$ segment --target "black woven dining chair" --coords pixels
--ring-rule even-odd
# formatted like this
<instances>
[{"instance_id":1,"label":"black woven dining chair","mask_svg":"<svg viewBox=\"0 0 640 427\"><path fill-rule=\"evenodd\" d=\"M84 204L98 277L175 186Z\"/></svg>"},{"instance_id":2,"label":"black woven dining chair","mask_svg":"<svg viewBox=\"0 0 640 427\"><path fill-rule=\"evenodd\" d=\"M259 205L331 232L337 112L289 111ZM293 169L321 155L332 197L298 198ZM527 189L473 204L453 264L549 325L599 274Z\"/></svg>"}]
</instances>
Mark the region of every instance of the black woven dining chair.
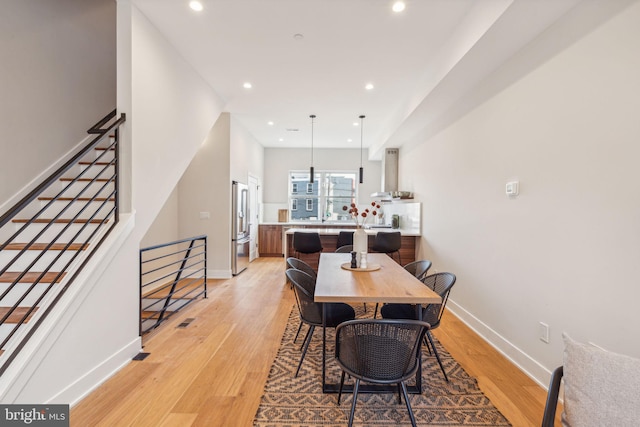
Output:
<instances>
[{"instance_id":1,"label":"black woven dining chair","mask_svg":"<svg viewBox=\"0 0 640 427\"><path fill-rule=\"evenodd\" d=\"M339 406L346 373L355 379L353 398L348 426L352 426L355 412L359 387L361 381L377 384L397 384L398 390L399 404L401 404L403 394L412 425L416 427L416 422L410 403L405 381L415 376L419 365L419 359L421 355L421 345L423 338L429 327L429 323L413 320L364 319L343 322L336 329L335 359L342 370L338 399Z\"/></svg>"},{"instance_id":2,"label":"black woven dining chair","mask_svg":"<svg viewBox=\"0 0 640 427\"><path fill-rule=\"evenodd\" d=\"M403 268L416 277L417 279L422 281L425 276L432 265L432 262L428 260L419 260L408 263ZM377 302L374 312L374 318L376 318L379 306Z\"/></svg>"},{"instance_id":3,"label":"black woven dining chair","mask_svg":"<svg viewBox=\"0 0 640 427\"><path fill-rule=\"evenodd\" d=\"M315 270L311 266L305 262L297 258L293 257L289 257L286 261L287 267L295 269L300 270L310 275L314 279L314 283L317 278L317 274ZM295 336L293 342L296 343L304 322L301 321L299 325ZM287 279L291 286L291 289L293 289L293 284Z\"/></svg>"},{"instance_id":4,"label":"black woven dining chair","mask_svg":"<svg viewBox=\"0 0 640 427\"><path fill-rule=\"evenodd\" d=\"M315 279L317 278L317 272L306 262L294 257L289 257L286 261L288 268L292 268L303 271L311 276Z\"/></svg>"},{"instance_id":5,"label":"black woven dining chair","mask_svg":"<svg viewBox=\"0 0 640 427\"><path fill-rule=\"evenodd\" d=\"M432 262L429 260L419 260L411 262L405 265L403 268L415 276L418 280L422 280L426 276L428 271L432 267Z\"/></svg>"},{"instance_id":6,"label":"black woven dining chair","mask_svg":"<svg viewBox=\"0 0 640 427\"><path fill-rule=\"evenodd\" d=\"M305 337L300 361L296 370L295 377L297 377L303 362L314 332L316 326L323 326L323 303L317 303L314 301L315 285L315 280L308 274L300 270L292 269L288 269L285 274L294 286L295 295L301 321L310 326ZM325 325L328 327L335 327L342 322L355 319L355 311L350 305L342 303L327 303Z\"/></svg>"},{"instance_id":7,"label":"black woven dining chair","mask_svg":"<svg viewBox=\"0 0 640 427\"><path fill-rule=\"evenodd\" d=\"M447 375L436 348L430 331L437 328L439 325L451 290L456 280L456 276L451 273L444 272L426 276L422 281L427 286L441 297L442 301L440 304L429 304L422 308L422 320L428 322L431 326L429 331L427 331L426 336L444 375L445 380L449 381ZM411 304L385 304L380 310L382 317L389 319L417 319L415 306Z\"/></svg>"}]
</instances>

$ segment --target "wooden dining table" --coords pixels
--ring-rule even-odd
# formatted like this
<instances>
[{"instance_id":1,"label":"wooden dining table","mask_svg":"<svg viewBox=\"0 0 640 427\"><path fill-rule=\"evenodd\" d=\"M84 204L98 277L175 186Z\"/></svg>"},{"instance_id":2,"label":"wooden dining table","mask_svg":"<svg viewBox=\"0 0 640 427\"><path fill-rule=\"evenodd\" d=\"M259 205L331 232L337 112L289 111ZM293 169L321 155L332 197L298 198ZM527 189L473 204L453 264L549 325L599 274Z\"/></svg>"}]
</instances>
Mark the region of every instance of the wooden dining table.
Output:
<instances>
[{"instance_id":1,"label":"wooden dining table","mask_svg":"<svg viewBox=\"0 0 640 427\"><path fill-rule=\"evenodd\" d=\"M376 253L368 253L367 258L369 269L380 267L372 271L353 270L342 267L349 264L352 256L348 253L321 253L320 258L314 297L314 302L325 303L401 303L416 304L417 316L420 320L422 315L421 304L441 303L441 297L425 285L386 254ZM323 346L322 373L323 393L337 393L340 385L326 382L326 328L323 324ZM421 362L416 377L416 386L409 391L415 393L422 393L422 387ZM367 385L367 387L361 386L362 391L379 391L381 387L374 385ZM323 322L326 316L323 312ZM345 390L349 390L345 385Z\"/></svg>"}]
</instances>

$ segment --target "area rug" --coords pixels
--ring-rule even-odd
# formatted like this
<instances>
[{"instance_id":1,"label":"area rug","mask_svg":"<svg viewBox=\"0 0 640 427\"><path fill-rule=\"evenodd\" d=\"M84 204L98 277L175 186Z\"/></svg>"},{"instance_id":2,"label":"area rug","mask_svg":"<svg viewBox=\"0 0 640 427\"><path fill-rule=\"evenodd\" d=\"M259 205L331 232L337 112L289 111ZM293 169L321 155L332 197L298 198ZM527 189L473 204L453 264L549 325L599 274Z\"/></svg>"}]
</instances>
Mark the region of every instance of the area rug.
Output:
<instances>
[{"instance_id":1,"label":"area rug","mask_svg":"<svg viewBox=\"0 0 640 427\"><path fill-rule=\"evenodd\" d=\"M261 402L254 419L254 427L282 427L347 426L352 400L352 394L343 394L341 405L337 406L337 394L326 394L322 392L321 382L322 366L322 329L317 327L298 377L293 378L301 353L300 347L307 327L303 327L297 342L293 342L299 323L297 308L293 308L276 357L267 380ZM434 340L450 381L445 381L441 370L434 356L425 348L423 352L423 391L421 395L410 395L411 405L418 425L441 426L510 426L509 422L492 404L479 388L475 379L467 374L438 341ZM398 404L397 393L358 393L354 426L364 427L379 426L411 426L405 403ZM334 329L327 329L328 356L327 365L327 377L330 382L339 382L341 371L333 359ZM357 309L357 317L367 317L363 310Z\"/></svg>"}]
</instances>

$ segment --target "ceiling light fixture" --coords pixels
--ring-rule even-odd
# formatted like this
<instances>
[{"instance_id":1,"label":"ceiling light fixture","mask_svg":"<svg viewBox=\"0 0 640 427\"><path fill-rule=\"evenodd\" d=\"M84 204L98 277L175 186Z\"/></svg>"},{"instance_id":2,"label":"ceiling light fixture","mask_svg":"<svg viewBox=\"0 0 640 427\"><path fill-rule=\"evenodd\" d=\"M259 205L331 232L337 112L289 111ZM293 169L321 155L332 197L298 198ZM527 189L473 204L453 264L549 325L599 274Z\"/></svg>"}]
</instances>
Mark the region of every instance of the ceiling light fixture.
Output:
<instances>
[{"instance_id":1,"label":"ceiling light fixture","mask_svg":"<svg viewBox=\"0 0 640 427\"><path fill-rule=\"evenodd\" d=\"M363 120L365 117L365 115L360 115L359 117L361 121L361 145L360 149L361 153L360 154L361 159L359 173L359 183L362 184L363 182Z\"/></svg>"},{"instance_id":2,"label":"ceiling light fixture","mask_svg":"<svg viewBox=\"0 0 640 427\"><path fill-rule=\"evenodd\" d=\"M203 10L203 4L199 1L190 1L189 6L192 10L197 11L199 12Z\"/></svg>"},{"instance_id":3,"label":"ceiling light fixture","mask_svg":"<svg viewBox=\"0 0 640 427\"><path fill-rule=\"evenodd\" d=\"M360 124L358 122L354 122L353 125L353 126L357 126Z\"/></svg>"},{"instance_id":4,"label":"ceiling light fixture","mask_svg":"<svg viewBox=\"0 0 640 427\"><path fill-rule=\"evenodd\" d=\"M250 89L252 88L252 84L249 82L245 82L243 85L244 88L246 89Z\"/></svg>"},{"instance_id":5,"label":"ceiling light fixture","mask_svg":"<svg viewBox=\"0 0 640 427\"><path fill-rule=\"evenodd\" d=\"M270 126L273 126L274 124L274 122L273 121L269 121L267 124Z\"/></svg>"},{"instance_id":6,"label":"ceiling light fixture","mask_svg":"<svg viewBox=\"0 0 640 427\"><path fill-rule=\"evenodd\" d=\"M314 176L313 155L313 136L314 124L314 120L317 116L312 114L312 115L308 116L311 118L311 163L309 175L310 175L309 180L309 182L313 184L314 182Z\"/></svg>"},{"instance_id":7,"label":"ceiling light fixture","mask_svg":"<svg viewBox=\"0 0 640 427\"><path fill-rule=\"evenodd\" d=\"M365 89L368 90L372 90L374 87L375 86L371 83L367 83L369 84L366 84Z\"/></svg>"},{"instance_id":8,"label":"ceiling light fixture","mask_svg":"<svg viewBox=\"0 0 640 427\"><path fill-rule=\"evenodd\" d=\"M392 9L393 11L397 13L402 12L405 8L405 3L402 1L397 1L393 4Z\"/></svg>"}]
</instances>

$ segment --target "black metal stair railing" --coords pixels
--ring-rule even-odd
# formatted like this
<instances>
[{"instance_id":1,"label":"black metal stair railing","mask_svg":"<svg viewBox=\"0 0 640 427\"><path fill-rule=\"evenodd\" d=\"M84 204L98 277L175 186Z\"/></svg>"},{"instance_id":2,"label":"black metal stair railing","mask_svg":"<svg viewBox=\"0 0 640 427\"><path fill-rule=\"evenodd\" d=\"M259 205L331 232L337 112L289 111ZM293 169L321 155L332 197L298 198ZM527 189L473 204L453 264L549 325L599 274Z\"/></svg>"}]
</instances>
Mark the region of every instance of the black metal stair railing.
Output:
<instances>
[{"instance_id":1,"label":"black metal stair railing","mask_svg":"<svg viewBox=\"0 0 640 427\"><path fill-rule=\"evenodd\" d=\"M141 336L157 327L180 310L201 296L207 298L207 236L202 235L140 249L140 332Z\"/></svg>"},{"instance_id":2,"label":"black metal stair railing","mask_svg":"<svg viewBox=\"0 0 640 427\"><path fill-rule=\"evenodd\" d=\"M45 180L0 217L0 323L0 375L4 371L71 284L98 248L117 224L119 219L118 176L119 142L119 126L126 120L123 113L118 119L114 110L89 129L87 133L97 135Z\"/></svg>"}]
</instances>

